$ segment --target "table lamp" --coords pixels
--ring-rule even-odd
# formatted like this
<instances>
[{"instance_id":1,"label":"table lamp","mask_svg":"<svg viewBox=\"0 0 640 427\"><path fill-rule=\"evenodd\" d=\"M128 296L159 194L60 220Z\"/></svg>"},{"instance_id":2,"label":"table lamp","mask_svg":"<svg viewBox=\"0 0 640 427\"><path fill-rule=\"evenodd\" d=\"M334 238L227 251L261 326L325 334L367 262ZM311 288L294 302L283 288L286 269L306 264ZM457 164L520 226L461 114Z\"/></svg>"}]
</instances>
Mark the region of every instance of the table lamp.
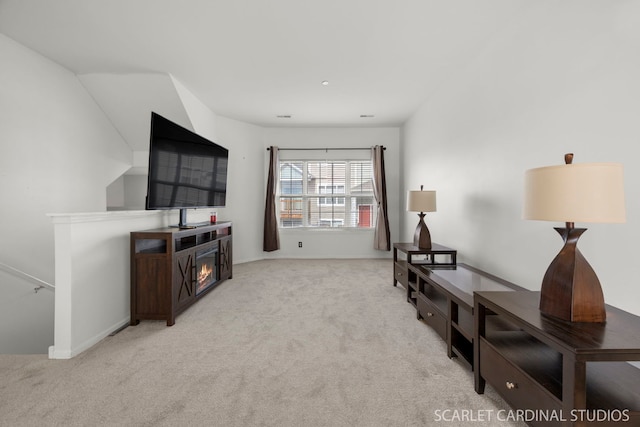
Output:
<instances>
[{"instance_id":1,"label":"table lamp","mask_svg":"<svg viewBox=\"0 0 640 427\"><path fill-rule=\"evenodd\" d=\"M587 228L574 228L574 222L621 223L626 221L623 178L623 166L618 163L594 163L572 164L573 154L565 154L565 164L532 169L525 171L525 193L523 215L524 219L566 222L565 228L554 228L564 240L564 246L548 267L542 282L540 300L540 310L543 314L572 322L585 322L600 323L606 321L606 314L603 293L600 283L594 271L577 247L577 241Z\"/></svg>"},{"instance_id":2,"label":"table lamp","mask_svg":"<svg viewBox=\"0 0 640 427\"><path fill-rule=\"evenodd\" d=\"M425 212L436 212L436 191L423 191L423 185L420 186L420 191L408 191L407 198L407 211L414 212L419 212L418 216L420 217L414 236L414 245L421 249L431 249L431 238L430 233L424 221Z\"/></svg>"}]
</instances>

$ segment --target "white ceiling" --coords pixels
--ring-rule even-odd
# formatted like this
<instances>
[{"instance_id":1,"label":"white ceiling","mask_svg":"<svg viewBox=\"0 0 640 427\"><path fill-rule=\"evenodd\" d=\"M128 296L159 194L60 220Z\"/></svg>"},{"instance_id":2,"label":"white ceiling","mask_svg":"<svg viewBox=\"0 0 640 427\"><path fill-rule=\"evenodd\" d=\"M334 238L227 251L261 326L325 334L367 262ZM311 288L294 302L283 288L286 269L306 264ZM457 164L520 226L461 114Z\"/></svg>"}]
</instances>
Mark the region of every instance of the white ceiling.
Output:
<instances>
[{"instance_id":1,"label":"white ceiling","mask_svg":"<svg viewBox=\"0 0 640 427\"><path fill-rule=\"evenodd\" d=\"M526 19L528 8L539 1L514 0L257 0L0 0L0 32L55 61L81 76L92 73L166 73L172 75L218 115L266 126L399 126L450 76L470 61L505 28ZM291 115L291 119L280 119L277 115ZM330 81L327 86L320 85L323 80Z\"/></svg>"}]
</instances>

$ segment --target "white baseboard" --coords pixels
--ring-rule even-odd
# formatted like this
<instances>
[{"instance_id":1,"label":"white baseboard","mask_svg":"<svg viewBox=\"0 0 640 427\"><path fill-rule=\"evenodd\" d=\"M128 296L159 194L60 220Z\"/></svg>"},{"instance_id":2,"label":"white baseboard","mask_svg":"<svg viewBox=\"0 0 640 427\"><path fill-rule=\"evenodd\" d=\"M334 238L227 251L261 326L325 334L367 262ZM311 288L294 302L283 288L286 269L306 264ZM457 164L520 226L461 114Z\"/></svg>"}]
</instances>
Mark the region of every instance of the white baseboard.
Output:
<instances>
[{"instance_id":1,"label":"white baseboard","mask_svg":"<svg viewBox=\"0 0 640 427\"><path fill-rule=\"evenodd\" d=\"M56 348L55 344L49 347L48 355L49 359L69 359L74 357L93 346L109 335L113 332L121 328L130 322L129 316L128 318L122 319L101 332L86 340L78 345L72 345L72 348Z\"/></svg>"}]
</instances>

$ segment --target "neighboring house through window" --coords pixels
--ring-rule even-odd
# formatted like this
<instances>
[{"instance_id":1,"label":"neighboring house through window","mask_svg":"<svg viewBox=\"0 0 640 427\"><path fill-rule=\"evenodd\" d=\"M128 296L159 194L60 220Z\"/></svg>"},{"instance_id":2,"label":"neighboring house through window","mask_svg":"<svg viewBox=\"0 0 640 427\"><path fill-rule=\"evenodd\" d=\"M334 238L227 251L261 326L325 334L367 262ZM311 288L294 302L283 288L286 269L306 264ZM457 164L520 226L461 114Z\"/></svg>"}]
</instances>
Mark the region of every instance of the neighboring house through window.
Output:
<instances>
[{"instance_id":1,"label":"neighboring house through window","mask_svg":"<svg viewBox=\"0 0 640 427\"><path fill-rule=\"evenodd\" d=\"M372 182L372 165L370 160L347 160L333 161L289 160L280 162L279 193L279 219L281 228L307 227L330 228L370 228L374 226L376 213Z\"/></svg>"}]
</instances>

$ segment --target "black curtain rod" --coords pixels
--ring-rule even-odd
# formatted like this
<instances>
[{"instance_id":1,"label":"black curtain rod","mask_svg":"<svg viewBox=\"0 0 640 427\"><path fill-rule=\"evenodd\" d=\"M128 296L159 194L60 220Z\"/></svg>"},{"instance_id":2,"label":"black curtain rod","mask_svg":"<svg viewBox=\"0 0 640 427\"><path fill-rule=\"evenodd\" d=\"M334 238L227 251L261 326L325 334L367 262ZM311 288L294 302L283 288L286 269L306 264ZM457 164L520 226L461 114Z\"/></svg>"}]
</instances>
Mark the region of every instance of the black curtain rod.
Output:
<instances>
[{"instance_id":1,"label":"black curtain rod","mask_svg":"<svg viewBox=\"0 0 640 427\"><path fill-rule=\"evenodd\" d=\"M364 147L352 148L338 147L334 147L332 148L279 148L279 151L291 151L289 150L298 151L319 151L340 150L369 150L373 147L367 147L369 148ZM382 146L382 150L386 150L386 147ZM269 147L265 149L270 152L270 147Z\"/></svg>"}]
</instances>

